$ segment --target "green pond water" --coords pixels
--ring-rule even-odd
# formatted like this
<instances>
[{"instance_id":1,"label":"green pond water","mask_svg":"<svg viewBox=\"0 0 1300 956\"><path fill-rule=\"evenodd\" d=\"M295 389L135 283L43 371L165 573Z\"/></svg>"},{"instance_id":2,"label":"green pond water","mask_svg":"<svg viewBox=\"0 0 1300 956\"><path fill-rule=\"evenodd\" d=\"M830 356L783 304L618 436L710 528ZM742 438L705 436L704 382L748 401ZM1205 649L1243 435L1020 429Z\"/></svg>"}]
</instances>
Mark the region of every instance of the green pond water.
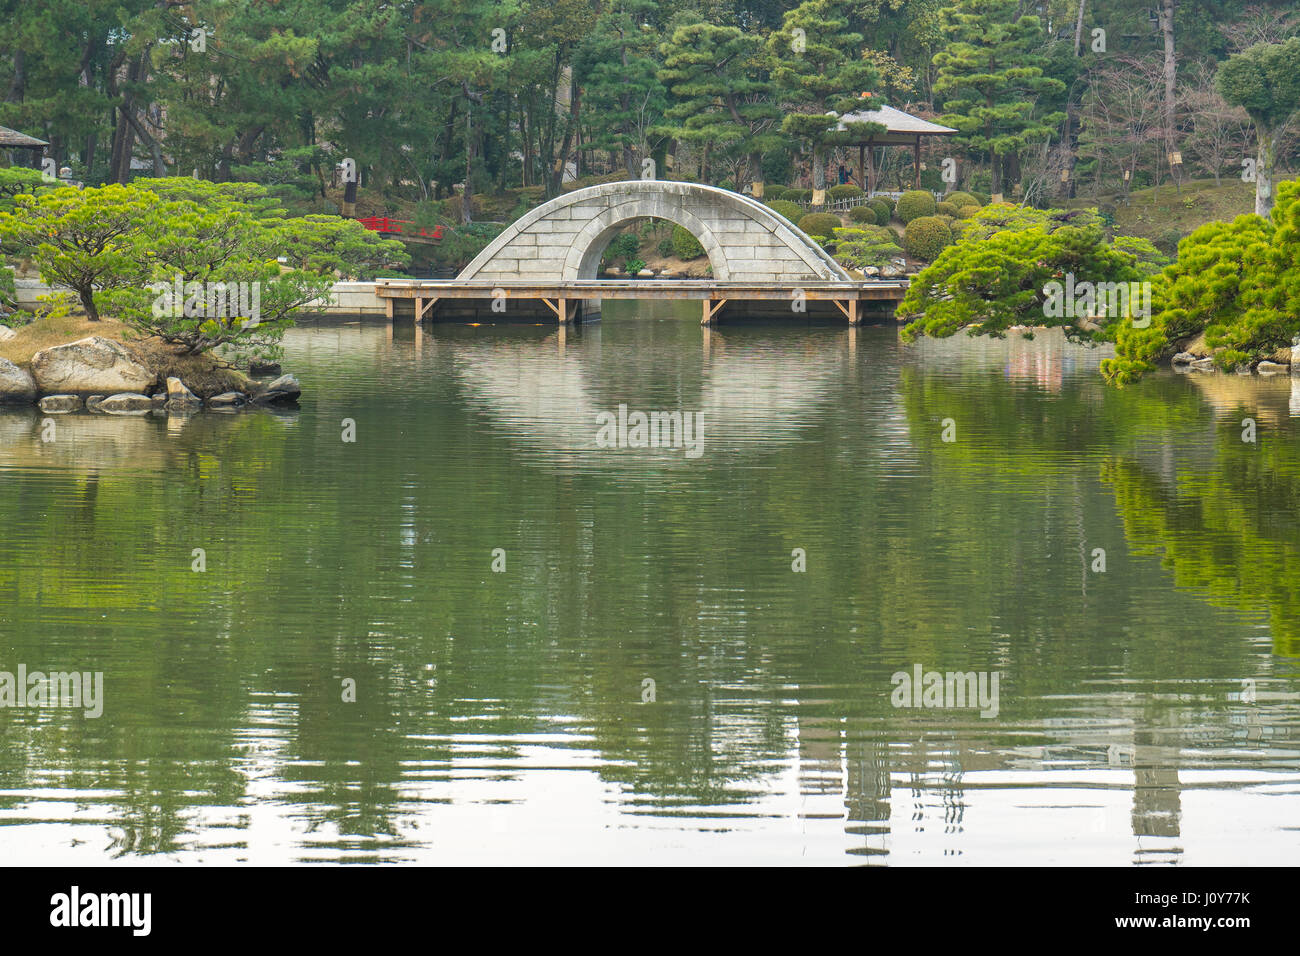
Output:
<instances>
[{"instance_id":1,"label":"green pond water","mask_svg":"<svg viewBox=\"0 0 1300 956\"><path fill-rule=\"evenodd\" d=\"M287 335L285 365L305 388L300 409L172 417L55 416L51 442L36 410L0 410L0 670L102 672L102 716L66 707L0 707L0 856L6 863L575 862L841 864L1258 864L1295 862L1300 848L1300 393L1291 380L1164 373L1122 392L1105 388L1095 371L1102 354L1046 337L901 345L893 328L737 324L701 331L696 306L617 303L597 326L461 326L307 325ZM702 413L698 458L679 448L601 447L599 414L628 410ZM995 715L970 706L895 707L898 679L918 670L998 675Z\"/></svg>"}]
</instances>

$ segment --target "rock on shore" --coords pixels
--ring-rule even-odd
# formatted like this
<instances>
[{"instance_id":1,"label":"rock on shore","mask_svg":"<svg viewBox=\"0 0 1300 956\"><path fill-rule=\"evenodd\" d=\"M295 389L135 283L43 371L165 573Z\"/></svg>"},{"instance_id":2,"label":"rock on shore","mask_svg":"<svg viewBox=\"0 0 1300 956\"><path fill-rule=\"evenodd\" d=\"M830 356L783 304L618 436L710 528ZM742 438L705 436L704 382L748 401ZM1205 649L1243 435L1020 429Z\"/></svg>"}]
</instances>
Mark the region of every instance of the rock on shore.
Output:
<instances>
[{"instance_id":1,"label":"rock on shore","mask_svg":"<svg viewBox=\"0 0 1300 956\"><path fill-rule=\"evenodd\" d=\"M27 370L23 369L6 359L0 358L0 404L16 403L31 404L37 394L37 386L33 377Z\"/></svg>"},{"instance_id":2,"label":"rock on shore","mask_svg":"<svg viewBox=\"0 0 1300 956\"><path fill-rule=\"evenodd\" d=\"M137 362L128 350L119 343L96 335L79 341L40 350L31 359L31 371L37 387L42 393L97 394L143 393L156 382L153 372Z\"/></svg>"}]
</instances>

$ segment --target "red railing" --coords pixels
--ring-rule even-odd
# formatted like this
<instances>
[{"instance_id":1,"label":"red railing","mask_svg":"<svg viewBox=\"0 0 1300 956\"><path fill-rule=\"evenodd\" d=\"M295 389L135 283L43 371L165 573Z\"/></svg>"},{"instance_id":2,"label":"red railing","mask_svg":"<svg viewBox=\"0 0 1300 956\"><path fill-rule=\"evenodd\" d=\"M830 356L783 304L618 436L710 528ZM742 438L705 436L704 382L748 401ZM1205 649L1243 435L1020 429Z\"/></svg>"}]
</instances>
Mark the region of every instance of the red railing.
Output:
<instances>
[{"instance_id":1,"label":"red railing","mask_svg":"<svg viewBox=\"0 0 1300 956\"><path fill-rule=\"evenodd\" d=\"M365 229L382 233L393 233L405 236L409 238L419 238L433 240L441 240L443 236L443 226L437 225L430 230L423 227L416 229L411 221L399 220L382 217L371 216L357 220Z\"/></svg>"}]
</instances>

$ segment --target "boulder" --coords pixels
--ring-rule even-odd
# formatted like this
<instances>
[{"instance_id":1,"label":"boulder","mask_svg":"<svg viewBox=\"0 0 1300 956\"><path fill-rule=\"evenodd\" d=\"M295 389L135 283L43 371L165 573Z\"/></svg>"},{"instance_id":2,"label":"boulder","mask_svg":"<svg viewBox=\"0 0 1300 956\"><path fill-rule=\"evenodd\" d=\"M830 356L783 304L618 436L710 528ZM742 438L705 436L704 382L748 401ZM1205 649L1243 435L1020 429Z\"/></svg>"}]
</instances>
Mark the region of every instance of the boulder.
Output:
<instances>
[{"instance_id":1,"label":"boulder","mask_svg":"<svg viewBox=\"0 0 1300 956\"><path fill-rule=\"evenodd\" d=\"M16 336L16 331L7 325L0 325L0 342L8 341Z\"/></svg>"},{"instance_id":2,"label":"boulder","mask_svg":"<svg viewBox=\"0 0 1300 956\"><path fill-rule=\"evenodd\" d=\"M1289 372L1292 369L1290 365L1265 360L1258 363L1256 371L1260 374L1270 375Z\"/></svg>"},{"instance_id":3,"label":"boulder","mask_svg":"<svg viewBox=\"0 0 1300 956\"><path fill-rule=\"evenodd\" d=\"M209 408L221 410L224 409L235 409L240 407L246 403L247 399L242 393L236 392L229 392L209 398L206 403Z\"/></svg>"},{"instance_id":4,"label":"boulder","mask_svg":"<svg viewBox=\"0 0 1300 956\"><path fill-rule=\"evenodd\" d=\"M171 377L167 378L167 399L165 407L169 410L189 410L201 407L202 401L190 391L179 378Z\"/></svg>"},{"instance_id":5,"label":"boulder","mask_svg":"<svg viewBox=\"0 0 1300 956\"><path fill-rule=\"evenodd\" d=\"M1204 357L1206 358L1197 359L1190 363L1190 367L1195 370L1200 371L1212 372L1216 370L1216 366L1212 357Z\"/></svg>"},{"instance_id":6,"label":"boulder","mask_svg":"<svg viewBox=\"0 0 1300 956\"><path fill-rule=\"evenodd\" d=\"M51 413L65 413L75 411L81 408L82 400L80 396L69 394L61 394L43 397L38 404L42 412Z\"/></svg>"},{"instance_id":7,"label":"boulder","mask_svg":"<svg viewBox=\"0 0 1300 956\"><path fill-rule=\"evenodd\" d=\"M94 410L111 414L143 414L153 409L153 403L150 397L136 393L120 393L101 400Z\"/></svg>"},{"instance_id":8,"label":"boulder","mask_svg":"<svg viewBox=\"0 0 1300 956\"><path fill-rule=\"evenodd\" d=\"M68 394L114 394L126 392L144 393L155 381L155 375L134 359L130 352L120 343L98 336L93 336L79 341L42 350L34 355L31 362L32 373L38 388L42 392Z\"/></svg>"},{"instance_id":9,"label":"boulder","mask_svg":"<svg viewBox=\"0 0 1300 956\"><path fill-rule=\"evenodd\" d=\"M91 395L86 398L85 403L87 410L94 412L99 410L99 405L104 401L107 396L101 395Z\"/></svg>"},{"instance_id":10,"label":"boulder","mask_svg":"<svg viewBox=\"0 0 1300 956\"><path fill-rule=\"evenodd\" d=\"M251 399L258 404L271 404L296 401L302 392L296 376L290 374L281 376L256 391Z\"/></svg>"},{"instance_id":11,"label":"boulder","mask_svg":"<svg viewBox=\"0 0 1300 956\"><path fill-rule=\"evenodd\" d=\"M277 375L281 373L281 365L277 362L251 360L249 367L249 375Z\"/></svg>"},{"instance_id":12,"label":"boulder","mask_svg":"<svg viewBox=\"0 0 1300 956\"><path fill-rule=\"evenodd\" d=\"M655 274L652 270L646 269L641 269L637 274L638 278L654 278Z\"/></svg>"},{"instance_id":13,"label":"boulder","mask_svg":"<svg viewBox=\"0 0 1300 956\"><path fill-rule=\"evenodd\" d=\"M17 403L29 404L36 398L37 386L31 373L6 359L0 358L0 404Z\"/></svg>"},{"instance_id":14,"label":"boulder","mask_svg":"<svg viewBox=\"0 0 1300 956\"><path fill-rule=\"evenodd\" d=\"M868 266L863 269L863 273L865 277L878 277L881 272L880 268L875 266Z\"/></svg>"},{"instance_id":15,"label":"boulder","mask_svg":"<svg viewBox=\"0 0 1300 956\"><path fill-rule=\"evenodd\" d=\"M1189 352L1181 352L1174 355L1171 361L1175 365L1189 365L1196 361L1197 357L1193 354Z\"/></svg>"}]
</instances>

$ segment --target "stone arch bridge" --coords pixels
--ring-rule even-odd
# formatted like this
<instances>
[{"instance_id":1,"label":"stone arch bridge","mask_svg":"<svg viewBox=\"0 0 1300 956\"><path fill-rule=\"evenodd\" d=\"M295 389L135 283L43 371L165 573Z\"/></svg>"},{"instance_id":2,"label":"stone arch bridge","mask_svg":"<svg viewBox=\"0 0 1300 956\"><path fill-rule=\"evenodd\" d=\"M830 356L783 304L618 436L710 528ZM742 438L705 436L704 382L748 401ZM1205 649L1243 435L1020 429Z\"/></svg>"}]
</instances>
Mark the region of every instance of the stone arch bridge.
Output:
<instances>
[{"instance_id":1,"label":"stone arch bridge","mask_svg":"<svg viewBox=\"0 0 1300 956\"><path fill-rule=\"evenodd\" d=\"M458 279L558 279L568 281L595 279L602 255L613 238L630 222L643 217L668 220L690 231L705 249L716 281L761 282L794 282L814 280L850 280L845 270L793 223L751 197L711 186L656 180L636 180L608 183L581 189L555 198L527 213L496 238L460 274Z\"/></svg>"},{"instance_id":2,"label":"stone arch bridge","mask_svg":"<svg viewBox=\"0 0 1300 956\"><path fill-rule=\"evenodd\" d=\"M722 306L731 301L751 302L751 312L763 305L778 314L803 313L805 302L833 302L852 325L863 321L863 302L889 307L904 296L906 281L855 280L807 234L766 205L744 195L711 186L659 180L631 180L596 185L556 197L520 217L484 248L454 280L377 280L375 290L392 318L395 299L413 299L417 321L433 315L434 306L442 300L493 300L492 312L511 311L498 307L513 300L543 300L563 325L583 314L598 314L602 299L692 299L702 301L702 324L711 324ZM698 239L710 264L713 278L706 280L598 280L599 262L612 239L631 222L643 218L663 219L685 228Z\"/></svg>"}]
</instances>

